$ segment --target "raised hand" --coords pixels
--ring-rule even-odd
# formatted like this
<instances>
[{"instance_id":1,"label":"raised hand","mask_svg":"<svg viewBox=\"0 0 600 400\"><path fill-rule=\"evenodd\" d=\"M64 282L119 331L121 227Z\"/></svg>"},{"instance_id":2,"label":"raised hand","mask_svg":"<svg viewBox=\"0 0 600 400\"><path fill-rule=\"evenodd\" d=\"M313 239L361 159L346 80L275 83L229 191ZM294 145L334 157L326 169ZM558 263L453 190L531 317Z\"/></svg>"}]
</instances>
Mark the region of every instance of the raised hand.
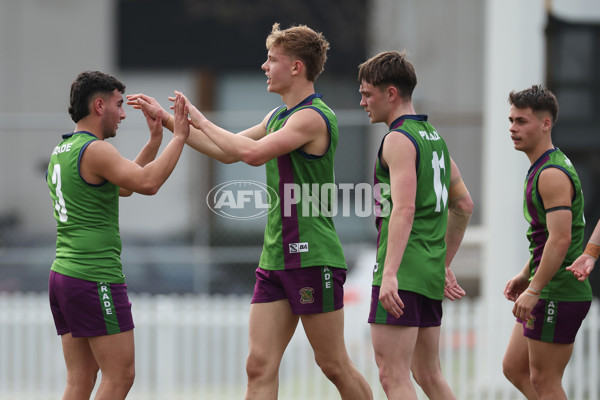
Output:
<instances>
[{"instance_id":1,"label":"raised hand","mask_svg":"<svg viewBox=\"0 0 600 400\"><path fill-rule=\"evenodd\" d=\"M202 130L201 124L207 120L205 116L196 108L182 92L175 91L176 97L169 97L169 101L176 101L177 96L181 96L184 100L188 108L189 112L189 123L197 129Z\"/></svg>"},{"instance_id":2,"label":"raised hand","mask_svg":"<svg viewBox=\"0 0 600 400\"><path fill-rule=\"evenodd\" d=\"M174 110L174 136L182 136L186 141L189 136L190 131L190 127L188 119L188 111L189 109L184 99L181 95L177 95L175 99Z\"/></svg>"},{"instance_id":3,"label":"raised hand","mask_svg":"<svg viewBox=\"0 0 600 400\"><path fill-rule=\"evenodd\" d=\"M169 115L158 102L152 97L146 95L140 92L139 94L126 95L128 105L132 105L134 109L140 109L148 114L152 119L156 119L159 111L162 113L163 117Z\"/></svg>"},{"instance_id":4,"label":"raised hand","mask_svg":"<svg viewBox=\"0 0 600 400\"><path fill-rule=\"evenodd\" d=\"M147 108L142 107L141 109L146 120L151 135L151 139L162 140L163 129L162 118L162 109L157 111L154 118L148 112Z\"/></svg>"}]
</instances>

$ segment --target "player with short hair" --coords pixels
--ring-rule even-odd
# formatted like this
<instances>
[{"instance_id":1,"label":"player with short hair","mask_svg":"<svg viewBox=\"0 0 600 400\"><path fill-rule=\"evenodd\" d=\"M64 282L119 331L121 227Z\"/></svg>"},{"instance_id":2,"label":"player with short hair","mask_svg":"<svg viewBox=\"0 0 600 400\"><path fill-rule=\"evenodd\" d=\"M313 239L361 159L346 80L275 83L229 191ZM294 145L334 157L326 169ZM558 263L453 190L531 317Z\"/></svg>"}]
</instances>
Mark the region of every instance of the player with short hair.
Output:
<instances>
[{"instance_id":1,"label":"player with short hair","mask_svg":"<svg viewBox=\"0 0 600 400\"><path fill-rule=\"evenodd\" d=\"M334 184L334 157L338 139L337 118L315 90L315 80L323 70L329 44L323 35L304 25L295 26L282 30L275 23L265 43L269 54L262 67L266 74L268 91L279 94L284 104L266 115L262 122L236 135L213 124L188 101L192 127L188 144L197 150L224 163L241 161L254 166L266 164L267 186L279 194L279 205L272 204L265 230L263 248L256 274L256 281L249 319L249 352L246 368L248 379L246 399L276 399L278 391L278 373L283 354L300 320L315 354L316 363L337 388L342 399L372 399L372 393L367 382L354 366L347 353L344 341L343 286L346 275L346 264L342 248L331 217L327 212L333 205L331 196L323 196L317 211L311 205L307 214L302 194L290 195L293 185L323 186ZM148 112L152 114L163 109L153 98L141 94L129 97L132 103L141 98L149 102ZM170 129L171 123L169 118L165 125Z\"/></svg>"},{"instance_id":2,"label":"player with short hair","mask_svg":"<svg viewBox=\"0 0 600 400\"><path fill-rule=\"evenodd\" d=\"M62 136L63 140L53 149L47 172L47 181L54 207L54 216L57 222L56 256L51 268L49 283L50 305L57 331L61 338L67 373L67 384L63 396L64 400L88 398L94 387L98 370L102 371L102 379L95 398L99 400L113 400L124 399L132 386L135 374L133 320L120 258L121 242L119 231L119 196L129 196L134 192L150 195L155 194L173 171L189 133L187 118L187 106L180 96L175 103L175 134L160 156L156 158L162 139L161 112L153 118L144 112L150 131L150 139L133 162L123 158L115 147L104 140L115 136L118 125L125 117L122 95L126 86L113 76L97 71L85 71L78 75L71 87L69 112L76 125L74 132Z\"/></svg>"},{"instance_id":3,"label":"player with short hair","mask_svg":"<svg viewBox=\"0 0 600 400\"><path fill-rule=\"evenodd\" d=\"M564 370L571 356L577 331L589 310L592 298L591 288L588 281L579 281L566 269L581 253L585 223L583 214L584 204L580 181L573 165L566 155L552 144L551 131L558 118L558 103L552 91L538 85L524 90L511 92L508 100L511 105L509 115L511 137L515 149L526 154L531 163L524 185L523 213L529 225L527 236L529 241L530 257L522 271L508 282L504 291L505 297L514 302L513 313L517 319L503 361L503 369L506 378L529 399L567 399L561 381Z\"/></svg>"},{"instance_id":4,"label":"player with short hair","mask_svg":"<svg viewBox=\"0 0 600 400\"><path fill-rule=\"evenodd\" d=\"M444 140L428 121L428 116L416 114L411 99L417 80L413 65L406 58L406 52L387 51L376 55L359 66L358 80L360 84L361 105L369 115L371 123L385 122L389 129L380 146L375 168L376 201L382 206L388 204L390 209L382 208L375 221L378 232L376 262L373 280L371 308L368 321L371 325L372 340L381 383L388 399L417 399L411 379L411 373L430 399L455 399L454 395L442 374L439 358L439 343L443 296L458 300L466 293L458 284L449 266L462 240L472 212L473 203L456 165L451 158Z\"/></svg>"}]
</instances>

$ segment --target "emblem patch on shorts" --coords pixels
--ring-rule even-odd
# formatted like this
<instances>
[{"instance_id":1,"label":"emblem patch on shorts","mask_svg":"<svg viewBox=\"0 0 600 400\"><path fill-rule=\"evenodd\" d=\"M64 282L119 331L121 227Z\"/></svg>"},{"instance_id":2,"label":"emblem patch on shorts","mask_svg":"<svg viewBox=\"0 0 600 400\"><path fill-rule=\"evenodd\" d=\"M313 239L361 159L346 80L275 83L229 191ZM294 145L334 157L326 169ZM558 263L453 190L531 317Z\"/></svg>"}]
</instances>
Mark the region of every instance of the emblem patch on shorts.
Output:
<instances>
[{"instance_id":1,"label":"emblem patch on shorts","mask_svg":"<svg viewBox=\"0 0 600 400\"><path fill-rule=\"evenodd\" d=\"M303 304L309 304L314 303L314 296L313 298L314 289L310 287L305 287L301 289L300 288L299 294L300 292L300 303Z\"/></svg>"},{"instance_id":2,"label":"emblem patch on shorts","mask_svg":"<svg viewBox=\"0 0 600 400\"><path fill-rule=\"evenodd\" d=\"M529 329L533 329L535 328L535 324L534 324L536 319L535 316L531 315L528 319L526 323L525 328Z\"/></svg>"}]
</instances>

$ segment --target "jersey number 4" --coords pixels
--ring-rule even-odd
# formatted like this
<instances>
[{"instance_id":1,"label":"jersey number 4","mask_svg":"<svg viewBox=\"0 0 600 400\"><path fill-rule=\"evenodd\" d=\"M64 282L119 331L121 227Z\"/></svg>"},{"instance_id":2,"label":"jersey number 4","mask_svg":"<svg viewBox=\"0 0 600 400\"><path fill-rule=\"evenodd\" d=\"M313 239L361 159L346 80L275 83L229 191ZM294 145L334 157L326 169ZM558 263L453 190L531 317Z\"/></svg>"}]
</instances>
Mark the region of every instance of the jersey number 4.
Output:
<instances>
[{"instance_id":1,"label":"jersey number 4","mask_svg":"<svg viewBox=\"0 0 600 400\"><path fill-rule=\"evenodd\" d=\"M62 193L61 172L60 164L55 164L53 169L52 178L52 183L56 186L55 191L57 199L55 203L55 208L58 213L60 222L67 222L68 218L67 211L64 198Z\"/></svg>"}]
</instances>

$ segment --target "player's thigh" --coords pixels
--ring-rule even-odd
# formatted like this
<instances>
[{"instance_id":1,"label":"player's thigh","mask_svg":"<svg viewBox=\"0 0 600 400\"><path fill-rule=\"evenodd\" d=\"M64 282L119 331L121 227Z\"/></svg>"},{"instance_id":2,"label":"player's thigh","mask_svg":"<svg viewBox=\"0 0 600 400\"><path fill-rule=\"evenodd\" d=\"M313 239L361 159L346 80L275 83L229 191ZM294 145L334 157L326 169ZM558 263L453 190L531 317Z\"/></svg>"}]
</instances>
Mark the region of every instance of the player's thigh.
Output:
<instances>
[{"instance_id":1,"label":"player's thigh","mask_svg":"<svg viewBox=\"0 0 600 400\"><path fill-rule=\"evenodd\" d=\"M287 299L264 303L254 303L250 305L249 322L249 347L251 356L260 357L266 357L272 355L280 358L292 337L298 323L299 317L293 314Z\"/></svg>"},{"instance_id":2,"label":"player's thigh","mask_svg":"<svg viewBox=\"0 0 600 400\"><path fill-rule=\"evenodd\" d=\"M378 324L371 324L371 335L376 361L379 367L396 368L400 368L404 371L409 371L418 335L419 327Z\"/></svg>"},{"instance_id":3,"label":"player's thigh","mask_svg":"<svg viewBox=\"0 0 600 400\"><path fill-rule=\"evenodd\" d=\"M503 367L506 372L510 370L519 371L529 371L529 353L528 340L523 334L523 327L522 323L516 322L510 336L503 360Z\"/></svg>"},{"instance_id":4,"label":"player's thigh","mask_svg":"<svg viewBox=\"0 0 600 400\"><path fill-rule=\"evenodd\" d=\"M134 369L135 361L134 336L133 330L129 330L116 334L92 337L88 338L92 350L100 368L104 376L113 372L117 374L127 373Z\"/></svg>"},{"instance_id":5,"label":"player's thigh","mask_svg":"<svg viewBox=\"0 0 600 400\"><path fill-rule=\"evenodd\" d=\"M88 373L94 373L98 371L98 366L87 337L78 337L74 338L69 332L61 336L62 345L64 357L67 369L69 372Z\"/></svg>"},{"instance_id":6,"label":"player's thigh","mask_svg":"<svg viewBox=\"0 0 600 400\"><path fill-rule=\"evenodd\" d=\"M301 315L301 319L304 330L317 358L325 358L333 360L341 358L346 358L347 356L344 338L344 308L333 311L324 313Z\"/></svg>"},{"instance_id":7,"label":"player's thigh","mask_svg":"<svg viewBox=\"0 0 600 400\"><path fill-rule=\"evenodd\" d=\"M412 359L412 368L420 370L432 370L440 368L439 350L440 330L441 332L440 326L431 326L433 327L419 328L419 329Z\"/></svg>"},{"instance_id":8,"label":"player's thigh","mask_svg":"<svg viewBox=\"0 0 600 400\"><path fill-rule=\"evenodd\" d=\"M529 361L532 374L539 374L545 377L558 379L562 378L563 373L569 361L572 354L574 344L554 343L540 341L532 339L527 339L529 348Z\"/></svg>"}]
</instances>

